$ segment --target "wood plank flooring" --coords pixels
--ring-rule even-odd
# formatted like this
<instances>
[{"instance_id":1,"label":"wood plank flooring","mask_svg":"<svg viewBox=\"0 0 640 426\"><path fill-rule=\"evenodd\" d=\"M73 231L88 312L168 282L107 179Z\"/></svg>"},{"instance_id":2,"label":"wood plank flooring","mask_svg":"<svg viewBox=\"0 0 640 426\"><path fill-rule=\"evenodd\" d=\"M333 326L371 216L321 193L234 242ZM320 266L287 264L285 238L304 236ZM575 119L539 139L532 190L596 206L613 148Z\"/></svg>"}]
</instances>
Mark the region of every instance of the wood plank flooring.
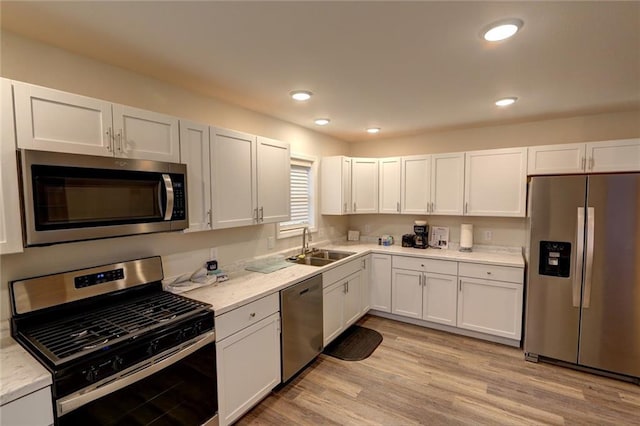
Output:
<instances>
[{"instance_id":1,"label":"wood plank flooring","mask_svg":"<svg viewBox=\"0 0 640 426\"><path fill-rule=\"evenodd\" d=\"M321 355L303 372L285 386L275 391L239 421L237 425L408 425L415 424L438 425L537 425L541 424L594 425L640 425L640 386L547 364L525 362L522 350L371 316L365 316L359 324L379 331L385 339L369 358L358 362L348 362Z\"/></svg>"}]
</instances>

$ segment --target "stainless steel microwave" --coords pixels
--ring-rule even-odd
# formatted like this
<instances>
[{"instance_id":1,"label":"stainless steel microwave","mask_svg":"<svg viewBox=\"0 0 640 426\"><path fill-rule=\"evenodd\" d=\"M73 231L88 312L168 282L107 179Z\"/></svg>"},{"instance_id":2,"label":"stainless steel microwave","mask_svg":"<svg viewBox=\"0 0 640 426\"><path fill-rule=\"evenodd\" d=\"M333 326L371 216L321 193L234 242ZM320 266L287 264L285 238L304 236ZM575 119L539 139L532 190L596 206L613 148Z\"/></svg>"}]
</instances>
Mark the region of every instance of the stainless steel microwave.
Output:
<instances>
[{"instance_id":1,"label":"stainless steel microwave","mask_svg":"<svg viewBox=\"0 0 640 426\"><path fill-rule=\"evenodd\" d=\"M158 232L182 230L188 227L186 165L153 161L59 153L43 151L21 150L18 153L21 172L25 246L46 245L65 242Z\"/></svg>"}]
</instances>

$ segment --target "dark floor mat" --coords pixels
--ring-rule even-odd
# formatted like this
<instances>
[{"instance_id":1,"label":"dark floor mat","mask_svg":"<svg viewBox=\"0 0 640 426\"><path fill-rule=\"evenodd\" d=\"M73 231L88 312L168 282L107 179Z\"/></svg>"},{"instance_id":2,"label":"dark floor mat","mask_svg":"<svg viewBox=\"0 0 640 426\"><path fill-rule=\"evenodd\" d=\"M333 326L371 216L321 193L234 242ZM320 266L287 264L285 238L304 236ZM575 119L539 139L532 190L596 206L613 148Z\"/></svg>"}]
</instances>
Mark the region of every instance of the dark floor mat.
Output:
<instances>
[{"instance_id":1,"label":"dark floor mat","mask_svg":"<svg viewBox=\"0 0 640 426\"><path fill-rule=\"evenodd\" d=\"M357 361L362 360L370 356L383 339L382 335L378 332L374 330L356 325L353 325L326 347L323 352L324 354L348 361Z\"/></svg>"}]
</instances>

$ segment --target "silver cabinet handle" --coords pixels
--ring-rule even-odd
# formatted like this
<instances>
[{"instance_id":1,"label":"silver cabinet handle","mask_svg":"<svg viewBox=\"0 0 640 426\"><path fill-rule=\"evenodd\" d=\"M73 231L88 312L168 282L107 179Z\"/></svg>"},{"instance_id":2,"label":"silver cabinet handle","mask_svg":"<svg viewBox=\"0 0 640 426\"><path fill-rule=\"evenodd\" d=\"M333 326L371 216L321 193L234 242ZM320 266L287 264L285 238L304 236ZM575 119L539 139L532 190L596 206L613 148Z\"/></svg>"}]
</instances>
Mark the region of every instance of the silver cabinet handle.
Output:
<instances>
[{"instance_id":1,"label":"silver cabinet handle","mask_svg":"<svg viewBox=\"0 0 640 426\"><path fill-rule=\"evenodd\" d=\"M460 278L459 283L459 290L461 293L462 289L462 281Z\"/></svg>"},{"instance_id":2,"label":"silver cabinet handle","mask_svg":"<svg viewBox=\"0 0 640 426\"><path fill-rule=\"evenodd\" d=\"M117 147L118 151L121 151L122 153L126 153L126 151L123 142L123 138L122 133L123 135L123 130L119 128L119 132L117 134L118 143Z\"/></svg>"},{"instance_id":3,"label":"silver cabinet handle","mask_svg":"<svg viewBox=\"0 0 640 426\"><path fill-rule=\"evenodd\" d=\"M465 214L468 213L468 202L465 202L464 211Z\"/></svg>"},{"instance_id":4,"label":"silver cabinet handle","mask_svg":"<svg viewBox=\"0 0 640 426\"><path fill-rule=\"evenodd\" d=\"M592 274L594 243L595 209L592 207L587 207L587 217L586 254L585 281L583 304L583 308L590 308L590 302L592 283Z\"/></svg>"},{"instance_id":5,"label":"silver cabinet handle","mask_svg":"<svg viewBox=\"0 0 640 426\"><path fill-rule=\"evenodd\" d=\"M106 132L107 138L107 144L106 148L108 152L113 152L112 141L112 131L110 127L109 127Z\"/></svg>"},{"instance_id":6,"label":"silver cabinet handle","mask_svg":"<svg viewBox=\"0 0 640 426\"><path fill-rule=\"evenodd\" d=\"M589 170L593 170L595 164L594 164L595 162L593 157L590 157L589 160Z\"/></svg>"},{"instance_id":7,"label":"silver cabinet handle","mask_svg":"<svg viewBox=\"0 0 640 426\"><path fill-rule=\"evenodd\" d=\"M347 211L347 204L345 201L344 206L344 213L348 212Z\"/></svg>"},{"instance_id":8,"label":"silver cabinet handle","mask_svg":"<svg viewBox=\"0 0 640 426\"><path fill-rule=\"evenodd\" d=\"M576 237L576 258L573 275L572 290L572 303L573 307L580 307L581 278L583 266L584 248L584 207L577 207L577 214Z\"/></svg>"},{"instance_id":9,"label":"silver cabinet handle","mask_svg":"<svg viewBox=\"0 0 640 426\"><path fill-rule=\"evenodd\" d=\"M256 224L259 220L258 212L258 208L254 208L254 212L253 217L254 215L254 219L256 222Z\"/></svg>"},{"instance_id":10,"label":"silver cabinet handle","mask_svg":"<svg viewBox=\"0 0 640 426\"><path fill-rule=\"evenodd\" d=\"M356 202L354 202L353 205L353 212L356 212L357 208L356 206Z\"/></svg>"},{"instance_id":11,"label":"silver cabinet handle","mask_svg":"<svg viewBox=\"0 0 640 426\"><path fill-rule=\"evenodd\" d=\"M210 208L207 213L208 218L208 222L207 224L210 228L212 225L212 211Z\"/></svg>"},{"instance_id":12,"label":"silver cabinet handle","mask_svg":"<svg viewBox=\"0 0 640 426\"><path fill-rule=\"evenodd\" d=\"M586 166L586 157L582 156L584 157L581 157L581 170L584 171Z\"/></svg>"},{"instance_id":13,"label":"silver cabinet handle","mask_svg":"<svg viewBox=\"0 0 640 426\"><path fill-rule=\"evenodd\" d=\"M397 211L399 214L400 210L400 202L397 202Z\"/></svg>"},{"instance_id":14,"label":"silver cabinet handle","mask_svg":"<svg viewBox=\"0 0 640 426\"><path fill-rule=\"evenodd\" d=\"M257 313L253 312L251 314L250 312L250 317L253 318L257 315L255 314Z\"/></svg>"},{"instance_id":15,"label":"silver cabinet handle","mask_svg":"<svg viewBox=\"0 0 640 426\"><path fill-rule=\"evenodd\" d=\"M348 282L345 282L343 285L343 291L345 294L348 293Z\"/></svg>"},{"instance_id":16,"label":"silver cabinet handle","mask_svg":"<svg viewBox=\"0 0 640 426\"><path fill-rule=\"evenodd\" d=\"M260 214L259 219L260 222L263 222L264 220L264 207L261 206L259 210Z\"/></svg>"}]
</instances>

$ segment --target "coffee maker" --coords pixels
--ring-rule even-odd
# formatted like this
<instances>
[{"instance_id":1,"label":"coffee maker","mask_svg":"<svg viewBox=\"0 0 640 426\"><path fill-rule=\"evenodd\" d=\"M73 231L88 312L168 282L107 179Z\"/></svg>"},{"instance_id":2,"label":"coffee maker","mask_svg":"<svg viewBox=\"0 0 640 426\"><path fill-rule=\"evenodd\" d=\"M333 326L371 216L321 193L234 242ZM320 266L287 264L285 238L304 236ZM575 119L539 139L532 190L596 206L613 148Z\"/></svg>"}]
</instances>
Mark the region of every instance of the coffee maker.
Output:
<instances>
[{"instance_id":1,"label":"coffee maker","mask_svg":"<svg viewBox=\"0 0 640 426\"><path fill-rule=\"evenodd\" d=\"M426 249L428 246L428 232L429 226L425 224L426 225L414 225L414 234L415 234L413 247L417 248Z\"/></svg>"}]
</instances>

